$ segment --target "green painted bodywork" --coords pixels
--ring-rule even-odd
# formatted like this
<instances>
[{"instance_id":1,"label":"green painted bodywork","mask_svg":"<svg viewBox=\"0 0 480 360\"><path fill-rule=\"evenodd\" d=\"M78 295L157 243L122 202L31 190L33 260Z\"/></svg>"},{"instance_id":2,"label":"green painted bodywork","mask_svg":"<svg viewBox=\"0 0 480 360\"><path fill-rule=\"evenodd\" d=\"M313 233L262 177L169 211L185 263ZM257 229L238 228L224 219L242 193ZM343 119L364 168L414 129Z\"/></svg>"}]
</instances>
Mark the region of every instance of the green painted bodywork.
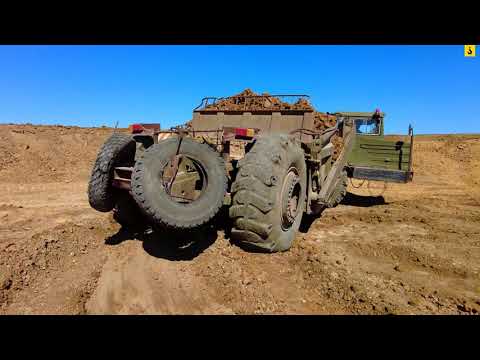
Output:
<instances>
[{"instance_id":1,"label":"green painted bodywork","mask_svg":"<svg viewBox=\"0 0 480 360\"><path fill-rule=\"evenodd\" d=\"M365 119L371 119L373 114L372 112L337 112L333 115L336 115L338 117L342 117L346 120ZM383 136L384 134L384 118L386 115L386 113L380 112L380 128L379 135ZM373 135L368 135L371 136Z\"/></svg>"},{"instance_id":2,"label":"green painted bodywork","mask_svg":"<svg viewBox=\"0 0 480 360\"><path fill-rule=\"evenodd\" d=\"M389 141L384 139L384 136L379 135L377 136L357 135L354 140L352 150L349 155L347 161L347 166L357 166L406 171L408 170L410 151L410 144L408 143L401 144L400 142Z\"/></svg>"},{"instance_id":3,"label":"green painted bodywork","mask_svg":"<svg viewBox=\"0 0 480 360\"><path fill-rule=\"evenodd\" d=\"M359 134L355 134L351 151L347 158L347 166L367 167L380 169L409 171L410 146L410 142L386 140L384 134L384 118L385 114L381 113L380 119L379 134L372 135ZM371 119L372 113L343 113L342 115L351 120L362 119Z\"/></svg>"}]
</instances>

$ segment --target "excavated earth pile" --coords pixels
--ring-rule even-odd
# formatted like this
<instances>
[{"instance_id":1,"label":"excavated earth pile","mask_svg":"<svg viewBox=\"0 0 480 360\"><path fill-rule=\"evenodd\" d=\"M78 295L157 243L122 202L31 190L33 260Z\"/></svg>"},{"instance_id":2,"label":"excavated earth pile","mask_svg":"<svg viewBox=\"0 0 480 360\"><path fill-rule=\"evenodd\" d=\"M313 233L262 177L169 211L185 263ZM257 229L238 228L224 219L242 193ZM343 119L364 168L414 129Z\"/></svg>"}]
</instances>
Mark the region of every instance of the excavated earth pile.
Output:
<instances>
[{"instance_id":1,"label":"excavated earth pile","mask_svg":"<svg viewBox=\"0 0 480 360\"><path fill-rule=\"evenodd\" d=\"M357 189L349 185L349 193L338 207L325 210L320 217L298 234L291 250L285 253L269 254L248 253L230 243L221 217L210 227L199 232L131 234L111 220L111 214L98 212L89 207L87 196L87 184L97 152L114 129L21 125L0 125L0 237L0 314L343 314L479 314L480 308L480 135L417 136L414 145L414 183L383 186L373 182Z\"/></svg>"},{"instance_id":2,"label":"excavated earth pile","mask_svg":"<svg viewBox=\"0 0 480 360\"><path fill-rule=\"evenodd\" d=\"M213 104L210 104L205 107L207 110L230 111L240 111L244 110L255 111L270 110L270 111L293 110L309 110L314 111L314 129L320 132L325 131L327 128L335 126L337 119L335 115L315 111L314 107L305 98L300 98L293 103L287 102L278 97L272 96L267 93L257 94L250 89L246 89L241 92L230 97L220 99ZM336 135L331 139L334 146L334 153L333 158L336 159L343 146L343 142L341 137ZM186 127L191 126L191 122L187 122Z\"/></svg>"},{"instance_id":3,"label":"excavated earth pile","mask_svg":"<svg viewBox=\"0 0 480 360\"><path fill-rule=\"evenodd\" d=\"M252 111L271 110L275 111L286 110L314 110L307 100L301 98L294 103L286 102L277 97L271 96L268 93L258 94L249 89L245 89L244 91L231 97L220 99L215 103L206 106L206 109L213 110L220 110L239 111L247 109Z\"/></svg>"}]
</instances>

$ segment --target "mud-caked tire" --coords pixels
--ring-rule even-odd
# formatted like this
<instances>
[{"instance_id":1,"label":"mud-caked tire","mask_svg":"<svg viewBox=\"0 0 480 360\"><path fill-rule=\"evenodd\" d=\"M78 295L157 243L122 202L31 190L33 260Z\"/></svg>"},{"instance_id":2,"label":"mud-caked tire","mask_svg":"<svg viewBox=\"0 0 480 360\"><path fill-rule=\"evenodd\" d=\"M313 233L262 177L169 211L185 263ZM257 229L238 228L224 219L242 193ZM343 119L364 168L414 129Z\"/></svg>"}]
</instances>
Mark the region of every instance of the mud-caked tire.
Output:
<instances>
[{"instance_id":1,"label":"mud-caked tire","mask_svg":"<svg viewBox=\"0 0 480 360\"><path fill-rule=\"evenodd\" d=\"M341 203L341 202L344 198L346 196L348 183L348 178L346 170L344 170L341 174L336 181L335 187L326 204L328 208L332 208L336 206Z\"/></svg>"},{"instance_id":2,"label":"mud-caked tire","mask_svg":"<svg viewBox=\"0 0 480 360\"><path fill-rule=\"evenodd\" d=\"M258 138L249 152L238 162L239 168L236 178L232 185L232 205L229 210L229 215L233 223L231 235L232 239L245 249L266 252L276 252L288 250L292 245L299 228L305 206L306 186L306 165L303 151L300 145L296 140L285 135L270 135Z\"/></svg>"},{"instance_id":3,"label":"mud-caked tire","mask_svg":"<svg viewBox=\"0 0 480 360\"><path fill-rule=\"evenodd\" d=\"M88 197L90 206L96 210L102 212L109 212L114 208L119 190L112 186L114 167L127 164L133 164L135 155L135 142L132 137L126 134L115 132L105 141L98 154L92 170L91 176L88 187Z\"/></svg>"},{"instance_id":4,"label":"mud-caked tire","mask_svg":"<svg viewBox=\"0 0 480 360\"><path fill-rule=\"evenodd\" d=\"M227 175L224 160L220 155L207 145L188 138L182 140L178 153L195 160L201 165L206 177L206 187L195 201L187 204L179 203L169 196L162 181L162 172L177 152L179 138L173 137L159 142L146 149L142 157L136 162L132 176L132 193L135 200L144 213L154 225L172 229L192 229L207 223L217 214L222 206L227 187Z\"/></svg>"}]
</instances>

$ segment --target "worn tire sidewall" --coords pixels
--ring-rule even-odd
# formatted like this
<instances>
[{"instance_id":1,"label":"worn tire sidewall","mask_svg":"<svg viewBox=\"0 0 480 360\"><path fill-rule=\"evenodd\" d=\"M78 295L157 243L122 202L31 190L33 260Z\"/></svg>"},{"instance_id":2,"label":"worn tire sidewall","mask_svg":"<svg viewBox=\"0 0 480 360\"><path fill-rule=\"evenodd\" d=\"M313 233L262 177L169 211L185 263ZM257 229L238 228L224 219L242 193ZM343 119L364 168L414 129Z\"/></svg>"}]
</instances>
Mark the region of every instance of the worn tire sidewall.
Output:
<instances>
[{"instance_id":1,"label":"worn tire sidewall","mask_svg":"<svg viewBox=\"0 0 480 360\"><path fill-rule=\"evenodd\" d=\"M153 145L146 150L142 158L135 164L134 175L142 162L143 177L132 176L132 185L135 195L135 188L140 184L146 204L138 204L142 207L146 206L154 209L154 213L146 214L154 217L154 221L158 223L175 226L176 223L181 226L182 221L201 224L206 214L216 212L219 207L219 202L223 202L225 191L225 184L226 174L225 169L220 167L216 158L217 154L205 148L199 143L188 138L182 140L179 153L197 160L203 167L207 177L207 187L197 200L187 205L176 202L166 192L161 179L162 171L177 151L178 143L178 138L170 138Z\"/></svg>"},{"instance_id":2,"label":"worn tire sidewall","mask_svg":"<svg viewBox=\"0 0 480 360\"><path fill-rule=\"evenodd\" d=\"M306 165L303 153L299 145L298 148L293 151L286 151L287 159L283 164L279 179L278 190L276 193L275 207L270 214L273 226L269 238L275 239L272 251L286 251L291 247L298 231L305 207L306 189ZM282 197L287 194L282 194L283 183L290 167L294 167L298 170L299 181L301 188L301 194L299 199L296 217L292 225L286 231L282 226Z\"/></svg>"},{"instance_id":3,"label":"worn tire sidewall","mask_svg":"<svg viewBox=\"0 0 480 360\"><path fill-rule=\"evenodd\" d=\"M114 207L118 191L112 184L114 168L120 158L129 158L133 163L135 155L135 142L131 136L121 133L113 133L105 142L99 152L93 167L87 191L90 206L98 211L105 212L111 211Z\"/></svg>"}]
</instances>

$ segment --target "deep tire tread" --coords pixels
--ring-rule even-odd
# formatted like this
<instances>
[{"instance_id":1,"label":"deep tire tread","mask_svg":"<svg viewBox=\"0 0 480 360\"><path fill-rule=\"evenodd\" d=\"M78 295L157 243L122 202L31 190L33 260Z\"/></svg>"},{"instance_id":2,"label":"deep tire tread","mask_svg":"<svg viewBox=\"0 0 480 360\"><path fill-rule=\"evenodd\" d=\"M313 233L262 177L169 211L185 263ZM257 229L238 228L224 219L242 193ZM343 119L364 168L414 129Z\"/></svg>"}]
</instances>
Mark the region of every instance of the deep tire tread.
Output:
<instances>
[{"instance_id":1,"label":"deep tire tread","mask_svg":"<svg viewBox=\"0 0 480 360\"><path fill-rule=\"evenodd\" d=\"M331 208L335 207L339 204L340 204L344 197L346 196L348 183L348 178L346 170L343 170L338 180L334 190L331 195L327 203L327 207Z\"/></svg>"},{"instance_id":2,"label":"deep tire tread","mask_svg":"<svg viewBox=\"0 0 480 360\"><path fill-rule=\"evenodd\" d=\"M175 220L170 220L162 215L160 209L154 205L151 198L146 193L144 179L147 163L142 160L152 156L160 158L162 151L162 147L166 145L179 142L177 138L168 138L146 149L142 157L135 165L132 177L132 193L135 200L144 213L158 226L173 229L192 229L200 226L212 220L219 211L223 204L223 199L211 204L210 208L205 211L196 221L191 221L179 218ZM218 169L223 169L224 175L221 180L221 184L216 191L225 194L227 190L227 179L224 159L208 145L196 142L196 144L202 151L207 153L210 157L214 158ZM183 141L194 141L187 139ZM206 169L207 173L210 170Z\"/></svg>"},{"instance_id":3,"label":"deep tire tread","mask_svg":"<svg viewBox=\"0 0 480 360\"><path fill-rule=\"evenodd\" d=\"M232 238L246 249L264 252L286 251L290 247L296 230L288 234L289 239L280 241L271 230L280 226L281 219L274 210L281 205L277 203L278 193L281 189L283 180L280 176L290 165L290 159L296 159L296 161L304 164L304 154L300 146L295 140L284 135L271 135L258 138L250 151L237 164L239 168L237 176L232 185L232 205L229 210L230 217L233 221Z\"/></svg>"},{"instance_id":4,"label":"deep tire tread","mask_svg":"<svg viewBox=\"0 0 480 360\"><path fill-rule=\"evenodd\" d=\"M131 136L121 133L115 132L105 141L98 154L94 165L88 187L88 197L90 206L96 210L102 212L106 212L110 211L114 208L116 200L117 190L112 186L113 170L116 162L123 156L130 158L135 155L135 142Z\"/></svg>"}]
</instances>

